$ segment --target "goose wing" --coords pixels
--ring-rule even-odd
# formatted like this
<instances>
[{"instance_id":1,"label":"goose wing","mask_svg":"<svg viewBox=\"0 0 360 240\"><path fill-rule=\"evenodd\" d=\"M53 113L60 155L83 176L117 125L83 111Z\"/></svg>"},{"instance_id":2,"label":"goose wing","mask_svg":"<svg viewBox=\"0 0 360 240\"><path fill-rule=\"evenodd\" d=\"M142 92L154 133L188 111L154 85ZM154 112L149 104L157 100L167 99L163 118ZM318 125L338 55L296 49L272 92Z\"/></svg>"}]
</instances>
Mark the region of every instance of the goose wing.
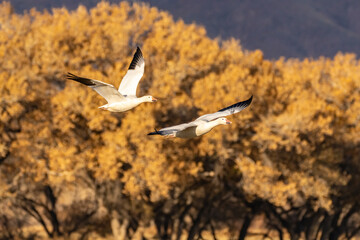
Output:
<instances>
[{"instance_id":1,"label":"goose wing","mask_svg":"<svg viewBox=\"0 0 360 240\"><path fill-rule=\"evenodd\" d=\"M199 122L193 121L194 122L185 123L169 127L160 129L161 130L155 130L155 132L152 132L147 135L151 135L168 135L181 131L188 128L197 126Z\"/></svg>"},{"instance_id":2,"label":"goose wing","mask_svg":"<svg viewBox=\"0 0 360 240\"><path fill-rule=\"evenodd\" d=\"M136 91L138 84L144 73L145 62L141 51L139 47L137 47L137 49L131 62L127 72L123 79L122 79L121 83L119 87L119 92L123 95L127 95L136 96Z\"/></svg>"},{"instance_id":3,"label":"goose wing","mask_svg":"<svg viewBox=\"0 0 360 240\"><path fill-rule=\"evenodd\" d=\"M251 96L248 100L236 103L232 105L222 109L217 112L209 114L204 115L196 119L196 120L211 121L218 118L223 117L237 113L249 106L252 101L253 96Z\"/></svg>"},{"instance_id":4,"label":"goose wing","mask_svg":"<svg viewBox=\"0 0 360 240\"><path fill-rule=\"evenodd\" d=\"M99 94L106 99L106 101L110 104L114 102L118 102L124 99L124 96L121 95L113 85L109 84L96 80L85 78L79 77L71 73L68 73L66 77L68 80L72 80L83 84L90 87L96 91Z\"/></svg>"}]
</instances>

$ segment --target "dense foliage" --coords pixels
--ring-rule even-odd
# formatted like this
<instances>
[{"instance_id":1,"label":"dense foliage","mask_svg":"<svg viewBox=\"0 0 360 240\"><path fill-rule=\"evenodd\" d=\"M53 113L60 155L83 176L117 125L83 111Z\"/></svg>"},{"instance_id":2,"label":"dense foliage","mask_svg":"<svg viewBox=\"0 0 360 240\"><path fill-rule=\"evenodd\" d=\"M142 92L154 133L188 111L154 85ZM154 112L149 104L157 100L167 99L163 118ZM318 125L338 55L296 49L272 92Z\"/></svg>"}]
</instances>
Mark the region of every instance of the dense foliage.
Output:
<instances>
[{"instance_id":1,"label":"dense foliage","mask_svg":"<svg viewBox=\"0 0 360 240\"><path fill-rule=\"evenodd\" d=\"M350 238L358 234L360 222L360 174L360 63L353 54L339 54L333 59L317 59L268 61L263 59L261 51L247 52L234 40L219 43L208 38L203 28L174 21L169 14L142 4L128 4L113 5L103 2L89 11L82 6L73 12L54 8L53 13L32 11L23 15L14 14L9 3L1 3L0 10L0 232L2 238L42 237L88 237L96 235L106 238L112 235L114 239L153 237L164 239L233 236L242 240L249 232L282 238L335 239L342 237ZM63 78L66 72L104 81L118 86L127 69L137 45L141 46L146 61L145 74L139 85L138 95L150 94L161 100L154 104L143 104L127 113L112 113L98 109L106 100L87 87ZM214 112L235 102L247 99L252 94L254 99L250 107L238 114L228 117L234 124L216 128L203 137L187 140L145 136L154 129L195 119L198 115Z\"/></svg>"}]
</instances>

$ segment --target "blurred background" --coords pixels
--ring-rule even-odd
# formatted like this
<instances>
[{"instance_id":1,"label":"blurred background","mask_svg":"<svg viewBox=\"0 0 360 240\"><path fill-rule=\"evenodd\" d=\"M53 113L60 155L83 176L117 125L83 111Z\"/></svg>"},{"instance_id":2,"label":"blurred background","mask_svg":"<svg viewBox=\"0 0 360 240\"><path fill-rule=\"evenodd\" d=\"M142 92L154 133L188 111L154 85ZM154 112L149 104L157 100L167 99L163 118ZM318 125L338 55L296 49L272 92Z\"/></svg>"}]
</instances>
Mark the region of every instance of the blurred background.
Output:
<instances>
[{"instance_id":1,"label":"blurred background","mask_svg":"<svg viewBox=\"0 0 360 240\"><path fill-rule=\"evenodd\" d=\"M0 3L0 239L251 239L360 239L360 63L357 55L360 49L359 2L350 0L282 1L179 1L85 1L17 0ZM65 80L66 72L103 81L118 87L127 70L137 46L141 47L146 63L145 72L137 91L138 96L149 94L161 100L155 103L143 104L125 113L111 113L97 108L107 102L91 89L75 82ZM250 106L238 114L229 117L233 124L216 128L202 137L186 140L147 136L152 130L194 120L202 114L215 112L234 103L248 99L251 95L255 96Z\"/></svg>"}]
</instances>

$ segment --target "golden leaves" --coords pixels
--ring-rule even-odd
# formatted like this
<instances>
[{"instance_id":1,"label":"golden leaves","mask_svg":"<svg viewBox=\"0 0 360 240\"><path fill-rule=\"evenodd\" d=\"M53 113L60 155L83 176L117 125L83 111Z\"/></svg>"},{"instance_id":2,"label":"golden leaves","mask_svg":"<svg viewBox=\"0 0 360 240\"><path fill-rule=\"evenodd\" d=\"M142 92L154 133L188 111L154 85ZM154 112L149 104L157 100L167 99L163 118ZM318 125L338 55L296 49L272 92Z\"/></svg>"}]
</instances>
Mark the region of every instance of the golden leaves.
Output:
<instances>
[{"instance_id":1,"label":"golden leaves","mask_svg":"<svg viewBox=\"0 0 360 240\"><path fill-rule=\"evenodd\" d=\"M337 166L345 159L341 144L352 146L359 144L360 80L359 62L353 54L337 54L334 59L277 60L273 61L264 60L262 51L243 51L238 41L232 39L223 43L207 38L205 29L194 24L187 25L182 20L175 22L169 14L143 4L131 4L124 2L116 6L102 1L97 7L88 11L82 6L71 12L65 9L54 10L52 14L33 11L24 15L12 14L8 5L4 2L0 8L1 27L0 36L0 91L2 98L0 109L0 129L7 132L0 136L0 157L9 152L15 169L30 182L46 181L57 186L62 186L78 181L79 171L86 169L99 182L117 180L124 184L123 192L134 198L140 198L150 189L152 202L167 198L171 191L178 191L205 175L214 179L220 170L222 176L243 177L240 188L251 198L257 196L268 200L276 205L286 207L289 199L298 202L304 201L304 197L317 197L319 206L329 208L330 187L345 185L349 178ZM62 77L67 71L113 84L116 88L125 74L137 44L143 49L146 64L145 73L139 85L138 95L150 94L161 99L155 104L146 103L126 113L111 113L98 109L106 101L94 91L78 83L67 81ZM254 94L253 104L240 113L228 117L234 125L218 127L203 137L190 140L172 140L145 136L156 127L164 127L193 120L200 115L214 112ZM230 168L220 167L227 160L233 160L237 163ZM218 162L215 170L204 159Z\"/></svg>"},{"instance_id":2,"label":"golden leaves","mask_svg":"<svg viewBox=\"0 0 360 240\"><path fill-rule=\"evenodd\" d=\"M2 143L0 143L0 156L1 158L5 157L8 151L8 149L6 145Z\"/></svg>"}]
</instances>

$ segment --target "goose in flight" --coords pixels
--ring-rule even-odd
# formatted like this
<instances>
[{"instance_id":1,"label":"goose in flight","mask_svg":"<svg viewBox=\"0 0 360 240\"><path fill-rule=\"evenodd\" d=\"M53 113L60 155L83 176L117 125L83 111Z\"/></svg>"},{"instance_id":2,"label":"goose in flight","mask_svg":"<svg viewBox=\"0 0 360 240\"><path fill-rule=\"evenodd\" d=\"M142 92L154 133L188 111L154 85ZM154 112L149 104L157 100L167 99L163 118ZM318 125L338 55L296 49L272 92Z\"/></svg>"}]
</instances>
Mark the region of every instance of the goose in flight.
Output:
<instances>
[{"instance_id":1,"label":"goose in flight","mask_svg":"<svg viewBox=\"0 0 360 240\"><path fill-rule=\"evenodd\" d=\"M204 115L191 122L178 125L157 130L148 134L149 135L161 135L169 137L190 138L200 136L207 133L215 127L221 125L231 124L231 121L230 121L224 117L226 116L237 113L249 106L252 100L253 96L251 96L248 100L241 102L236 103L232 105L222 109L217 112L209 114Z\"/></svg>"},{"instance_id":2,"label":"goose in flight","mask_svg":"<svg viewBox=\"0 0 360 240\"><path fill-rule=\"evenodd\" d=\"M103 109L113 112L124 112L133 108L144 102L155 102L158 100L153 97L149 95L137 98L136 93L137 86L144 72L145 62L141 51L138 46L136 51L126 74L122 80L118 90L113 86L113 85L96 80L85 78L79 77L73 74L69 73L67 75L67 79L76 81L81 83L92 88L105 99L109 103L104 105L98 108Z\"/></svg>"}]
</instances>

